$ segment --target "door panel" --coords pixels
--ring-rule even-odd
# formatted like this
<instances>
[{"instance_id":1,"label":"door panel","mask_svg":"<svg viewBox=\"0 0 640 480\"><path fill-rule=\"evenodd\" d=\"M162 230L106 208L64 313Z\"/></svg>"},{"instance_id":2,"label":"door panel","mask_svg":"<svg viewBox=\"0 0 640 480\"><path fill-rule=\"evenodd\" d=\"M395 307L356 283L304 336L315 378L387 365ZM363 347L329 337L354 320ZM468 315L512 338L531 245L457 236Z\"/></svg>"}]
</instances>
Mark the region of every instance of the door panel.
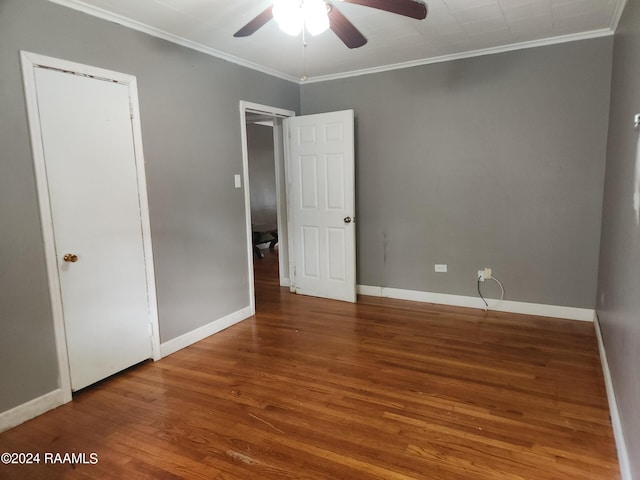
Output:
<instances>
[{"instance_id":1,"label":"door panel","mask_svg":"<svg viewBox=\"0 0 640 480\"><path fill-rule=\"evenodd\" d=\"M328 241L328 255L329 261L328 278L335 281L346 282L346 266L345 249L344 247L347 241L344 228L330 228L327 229Z\"/></svg>"},{"instance_id":2,"label":"door panel","mask_svg":"<svg viewBox=\"0 0 640 480\"><path fill-rule=\"evenodd\" d=\"M355 302L355 224L344 222L346 217L353 218L355 211L353 111L349 111L294 117L286 120L290 140L289 169L291 189L291 223L293 260L296 267L293 283L297 293Z\"/></svg>"},{"instance_id":3,"label":"door panel","mask_svg":"<svg viewBox=\"0 0 640 480\"><path fill-rule=\"evenodd\" d=\"M303 265L302 276L305 278L320 278L320 259L318 254L320 245L319 238L319 228L312 226L302 226L302 246Z\"/></svg>"},{"instance_id":4,"label":"door panel","mask_svg":"<svg viewBox=\"0 0 640 480\"><path fill-rule=\"evenodd\" d=\"M344 161L344 156L341 154L335 154L331 155L327 155L327 204L326 206L327 210L336 210L345 211L345 183L344 174L345 170Z\"/></svg>"},{"instance_id":5,"label":"door panel","mask_svg":"<svg viewBox=\"0 0 640 480\"><path fill-rule=\"evenodd\" d=\"M129 100L129 86L49 69L35 68L37 97L53 224L72 386L73 391L80 389L152 356L150 332L150 313L142 236L141 217ZM66 262L63 258L67 253L77 255L77 262Z\"/></svg>"},{"instance_id":6,"label":"door panel","mask_svg":"<svg viewBox=\"0 0 640 480\"><path fill-rule=\"evenodd\" d=\"M300 158L300 174L301 208L305 210L318 210L318 178L317 157L314 155L302 155Z\"/></svg>"}]
</instances>

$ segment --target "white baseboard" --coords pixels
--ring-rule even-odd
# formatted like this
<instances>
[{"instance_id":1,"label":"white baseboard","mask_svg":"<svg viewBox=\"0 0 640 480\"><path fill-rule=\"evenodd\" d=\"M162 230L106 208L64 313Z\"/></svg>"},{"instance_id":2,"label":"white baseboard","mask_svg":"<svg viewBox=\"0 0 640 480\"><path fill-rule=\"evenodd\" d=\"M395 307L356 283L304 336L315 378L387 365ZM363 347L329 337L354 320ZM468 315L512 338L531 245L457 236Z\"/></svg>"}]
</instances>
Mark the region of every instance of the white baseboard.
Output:
<instances>
[{"instance_id":1,"label":"white baseboard","mask_svg":"<svg viewBox=\"0 0 640 480\"><path fill-rule=\"evenodd\" d=\"M618 409L610 371L597 313L595 313L594 318L595 328L602 367L609 406L612 425L618 456L622 480L633 480L631 470L628 454L622 428L622 423Z\"/></svg>"},{"instance_id":2,"label":"white baseboard","mask_svg":"<svg viewBox=\"0 0 640 480\"><path fill-rule=\"evenodd\" d=\"M1 413L0 414L0 432L6 431L35 417L64 404L65 400L62 389L58 389Z\"/></svg>"},{"instance_id":3,"label":"white baseboard","mask_svg":"<svg viewBox=\"0 0 640 480\"><path fill-rule=\"evenodd\" d=\"M66 403L62 389L58 389L15 407L0 414L0 432L5 431ZM253 315L252 307L247 307L233 313L194 330L160 345L161 357L164 357L229 327Z\"/></svg>"},{"instance_id":4,"label":"white baseboard","mask_svg":"<svg viewBox=\"0 0 640 480\"><path fill-rule=\"evenodd\" d=\"M199 341L209 336L219 332L251 316L254 312L251 307L246 307L207 324L161 344L160 347L161 358L165 357Z\"/></svg>"},{"instance_id":5,"label":"white baseboard","mask_svg":"<svg viewBox=\"0 0 640 480\"><path fill-rule=\"evenodd\" d=\"M373 286L357 285L357 294L384 297L422 302L482 309L485 305L479 297L474 297L426 292L383 287ZM592 309L588 309L521 302L492 299L487 299L489 310L532 315L592 322L596 312Z\"/></svg>"}]
</instances>

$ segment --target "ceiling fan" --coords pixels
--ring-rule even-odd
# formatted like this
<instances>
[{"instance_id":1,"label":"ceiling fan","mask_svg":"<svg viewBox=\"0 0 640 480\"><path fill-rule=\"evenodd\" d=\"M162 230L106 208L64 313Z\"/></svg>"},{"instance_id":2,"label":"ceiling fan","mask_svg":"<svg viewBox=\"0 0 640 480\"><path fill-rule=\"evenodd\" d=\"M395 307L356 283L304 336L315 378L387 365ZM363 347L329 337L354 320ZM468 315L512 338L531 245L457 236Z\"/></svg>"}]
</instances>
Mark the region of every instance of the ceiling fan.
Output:
<instances>
[{"instance_id":1,"label":"ceiling fan","mask_svg":"<svg viewBox=\"0 0 640 480\"><path fill-rule=\"evenodd\" d=\"M275 0L274 4L270 6L234 34L234 37L243 37L250 36L274 17L285 32L296 36L305 25L311 34L315 34L330 28L349 49L361 47L366 44L367 40L361 32L330 2L322 0ZM414 0L337 0L341 2L355 4L389 12L420 20L427 17L427 4ZM286 15L294 15L294 19L287 18L283 21L283 10Z\"/></svg>"}]
</instances>

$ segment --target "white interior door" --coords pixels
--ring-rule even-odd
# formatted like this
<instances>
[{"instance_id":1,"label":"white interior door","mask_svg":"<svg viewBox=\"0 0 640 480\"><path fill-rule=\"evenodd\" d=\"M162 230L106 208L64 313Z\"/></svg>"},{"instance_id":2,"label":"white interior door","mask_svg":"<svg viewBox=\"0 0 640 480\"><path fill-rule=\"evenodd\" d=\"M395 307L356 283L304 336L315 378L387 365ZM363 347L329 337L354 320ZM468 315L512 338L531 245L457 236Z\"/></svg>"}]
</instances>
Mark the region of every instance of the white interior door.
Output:
<instances>
[{"instance_id":1,"label":"white interior door","mask_svg":"<svg viewBox=\"0 0 640 480\"><path fill-rule=\"evenodd\" d=\"M289 142L290 226L293 254L293 289L297 293L354 302L356 298L355 285L356 266L355 253L355 224L354 117L352 110L313 115L293 117L286 120Z\"/></svg>"},{"instance_id":2,"label":"white interior door","mask_svg":"<svg viewBox=\"0 0 640 480\"><path fill-rule=\"evenodd\" d=\"M35 73L38 111L55 244L72 389L80 389L152 356L150 304L141 225L141 203L138 184L128 85L37 67Z\"/></svg>"}]
</instances>

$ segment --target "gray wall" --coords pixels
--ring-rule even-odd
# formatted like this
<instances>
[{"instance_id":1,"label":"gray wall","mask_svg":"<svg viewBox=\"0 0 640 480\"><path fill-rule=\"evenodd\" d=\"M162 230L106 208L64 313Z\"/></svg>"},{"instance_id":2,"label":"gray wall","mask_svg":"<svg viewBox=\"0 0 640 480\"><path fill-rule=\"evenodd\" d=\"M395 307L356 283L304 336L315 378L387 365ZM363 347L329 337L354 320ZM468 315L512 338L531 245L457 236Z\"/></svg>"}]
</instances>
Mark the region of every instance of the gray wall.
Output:
<instances>
[{"instance_id":1,"label":"gray wall","mask_svg":"<svg viewBox=\"0 0 640 480\"><path fill-rule=\"evenodd\" d=\"M640 194L640 132L633 127L633 116L640 112L640 2L628 1L621 22L615 36L609 135L602 229L597 310L628 451L634 479L640 478L640 351L640 214L634 203L634 194Z\"/></svg>"},{"instance_id":2,"label":"gray wall","mask_svg":"<svg viewBox=\"0 0 640 480\"><path fill-rule=\"evenodd\" d=\"M239 104L240 99L298 111L299 86L41 0L0 0L0 217L2 228L0 239L0 366L0 413L57 388L57 369L42 240L19 59L20 49L135 75L138 81L159 304L161 340L166 341L249 305L244 199L242 189L234 189L233 175L242 171Z\"/></svg>"},{"instance_id":3,"label":"gray wall","mask_svg":"<svg viewBox=\"0 0 640 480\"><path fill-rule=\"evenodd\" d=\"M276 179L274 152L274 133L272 127L248 123L247 128L247 138L251 209L252 223L261 224L277 223L277 202Z\"/></svg>"},{"instance_id":4,"label":"gray wall","mask_svg":"<svg viewBox=\"0 0 640 480\"><path fill-rule=\"evenodd\" d=\"M475 275L479 267L490 266L506 286L508 300L594 308L609 102L611 39L607 38L508 53L302 86L279 80L41 0L0 0L0 221L0 319L3 330L0 341L0 412L57 388L57 366L18 52L25 50L137 75L138 79L156 269L162 342L166 341L248 305L248 282L244 222L243 192L233 188L233 174L242 172L238 103L240 99L310 113L351 108L356 110L359 284L475 296ZM626 419L639 404L638 382L624 365L638 365L632 315L638 309L631 292L638 290L636 229L621 218L630 205L629 186L636 148L614 125L628 121L632 94L631 73L624 73L622 63L637 55L623 29L618 38L611 141L602 256L601 290L606 294L600 308L605 338L614 350L612 365ZM626 7L624 28L637 31L638 5ZM448 263L449 274L434 274L433 263Z\"/></svg>"},{"instance_id":5,"label":"gray wall","mask_svg":"<svg viewBox=\"0 0 640 480\"><path fill-rule=\"evenodd\" d=\"M476 296L476 270L489 266L504 284L508 300L594 309L596 286L609 99L612 38L608 37L305 85L301 89L301 112L307 114L352 108L356 111L357 158L358 284L462 295ZM434 263L448 263L448 274L434 273ZM498 296L495 284L487 282L486 294Z\"/></svg>"}]
</instances>

